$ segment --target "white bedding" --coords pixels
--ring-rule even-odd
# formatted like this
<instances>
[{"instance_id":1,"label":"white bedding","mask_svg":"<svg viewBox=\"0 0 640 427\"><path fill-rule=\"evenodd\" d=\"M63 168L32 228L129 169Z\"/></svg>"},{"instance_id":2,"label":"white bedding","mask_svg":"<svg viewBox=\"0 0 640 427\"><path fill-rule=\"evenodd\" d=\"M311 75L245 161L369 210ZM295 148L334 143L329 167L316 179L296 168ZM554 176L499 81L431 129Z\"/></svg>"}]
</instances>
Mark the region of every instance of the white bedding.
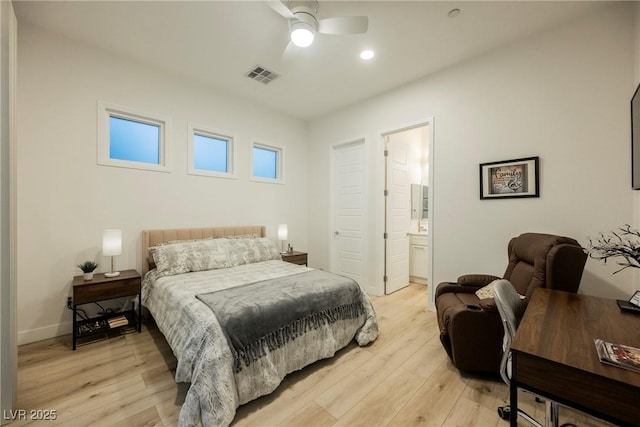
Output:
<instances>
[{"instance_id":1,"label":"white bedding","mask_svg":"<svg viewBox=\"0 0 640 427\"><path fill-rule=\"evenodd\" d=\"M142 300L153 316L160 330L165 336L177 359L176 381L192 383L180 413L179 425L228 426L234 418L236 408L242 404L273 391L287 374L318 360L332 356L355 338L359 345L365 345L375 340L378 332L375 314L367 295L361 292L366 315L353 319L341 320L308 332L286 346L271 352L267 351L267 356L238 373L233 373L233 357L226 338L214 314L207 306L197 299L194 295L298 273L311 269L302 266L281 261L272 260L228 268L161 277L153 270L148 273L143 281Z\"/></svg>"}]
</instances>

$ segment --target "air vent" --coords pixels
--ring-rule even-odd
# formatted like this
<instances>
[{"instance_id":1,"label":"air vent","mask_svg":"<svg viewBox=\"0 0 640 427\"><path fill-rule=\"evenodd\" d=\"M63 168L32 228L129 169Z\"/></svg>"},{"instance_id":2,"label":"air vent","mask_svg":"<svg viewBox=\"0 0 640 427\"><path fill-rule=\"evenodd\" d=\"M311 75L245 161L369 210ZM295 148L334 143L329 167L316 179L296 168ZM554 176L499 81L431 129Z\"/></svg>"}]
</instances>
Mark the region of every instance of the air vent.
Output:
<instances>
[{"instance_id":1,"label":"air vent","mask_svg":"<svg viewBox=\"0 0 640 427\"><path fill-rule=\"evenodd\" d=\"M273 72L268 70L261 66L257 66L247 73L247 77L264 84L268 84L269 83L279 76L279 75Z\"/></svg>"}]
</instances>

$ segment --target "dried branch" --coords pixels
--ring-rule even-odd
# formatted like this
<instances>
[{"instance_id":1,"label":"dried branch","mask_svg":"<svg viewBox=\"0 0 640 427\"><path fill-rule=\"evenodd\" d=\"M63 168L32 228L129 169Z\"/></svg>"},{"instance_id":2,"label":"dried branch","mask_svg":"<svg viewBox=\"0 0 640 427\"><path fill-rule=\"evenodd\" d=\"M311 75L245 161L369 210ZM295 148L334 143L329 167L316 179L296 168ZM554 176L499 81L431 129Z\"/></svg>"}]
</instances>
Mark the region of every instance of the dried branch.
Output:
<instances>
[{"instance_id":1,"label":"dried branch","mask_svg":"<svg viewBox=\"0 0 640 427\"><path fill-rule=\"evenodd\" d=\"M617 265L623 267L613 273L613 275L629 267L640 268L640 231L632 229L629 224L625 224L625 226L618 229L607 234L601 233L597 239L589 238L589 242L590 248L584 250L592 259L602 260L605 264L609 259L621 257L625 261L618 261Z\"/></svg>"}]
</instances>

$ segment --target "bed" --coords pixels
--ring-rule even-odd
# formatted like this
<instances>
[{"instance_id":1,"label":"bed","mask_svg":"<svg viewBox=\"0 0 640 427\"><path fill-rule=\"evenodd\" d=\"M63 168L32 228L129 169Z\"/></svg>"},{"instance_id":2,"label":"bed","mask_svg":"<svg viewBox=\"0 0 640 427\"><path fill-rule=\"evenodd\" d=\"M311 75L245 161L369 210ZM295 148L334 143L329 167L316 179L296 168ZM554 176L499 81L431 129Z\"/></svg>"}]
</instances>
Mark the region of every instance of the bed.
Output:
<instances>
[{"instance_id":1,"label":"bed","mask_svg":"<svg viewBox=\"0 0 640 427\"><path fill-rule=\"evenodd\" d=\"M377 339L378 326L370 300L355 281L338 275L282 261L276 245L265 236L265 226L240 227L145 230L142 234L143 305L150 312L177 359L175 381L191 383L179 416L179 426L227 426L232 422L237 407L276 389L286 375L318 360L330 357L355 339L361 347Z\"/></svg>"}]
</instances>

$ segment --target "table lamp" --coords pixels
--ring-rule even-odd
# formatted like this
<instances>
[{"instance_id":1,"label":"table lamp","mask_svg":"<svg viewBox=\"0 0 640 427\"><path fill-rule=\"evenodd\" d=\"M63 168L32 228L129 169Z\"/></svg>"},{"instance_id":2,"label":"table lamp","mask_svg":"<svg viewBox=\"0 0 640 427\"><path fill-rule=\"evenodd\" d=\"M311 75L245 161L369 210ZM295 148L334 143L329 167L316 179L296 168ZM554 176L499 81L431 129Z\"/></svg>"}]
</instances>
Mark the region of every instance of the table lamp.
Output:
<instances>
[{"instance_id":1,"label":"table lamp","mask_svg":"<svg viewBox=\"0 0 640 427\"><path fill-rule=\"evenodd\" d=\"M281 242L282 247L281 254L285 254L286 252L284 248L284 241L287 240L288 236L288 229L287 224L279 224L278 227L277 234L278 238L282 243Z\"/></svg>"},{"instance_id":2,"label":"table lamp","mask_svg":"<svg viewBox=\"0 0 640 427\"><path fill-rule=\"evenodd\" d=\"M118 271L114 271L114 256L121 255L122 245L122 237L121 230L114 229L104 230L103 235L103 256L111 256L111 272L105 273L105 277L117 277L121 273Z\"/></svg>"}]
</instances>

